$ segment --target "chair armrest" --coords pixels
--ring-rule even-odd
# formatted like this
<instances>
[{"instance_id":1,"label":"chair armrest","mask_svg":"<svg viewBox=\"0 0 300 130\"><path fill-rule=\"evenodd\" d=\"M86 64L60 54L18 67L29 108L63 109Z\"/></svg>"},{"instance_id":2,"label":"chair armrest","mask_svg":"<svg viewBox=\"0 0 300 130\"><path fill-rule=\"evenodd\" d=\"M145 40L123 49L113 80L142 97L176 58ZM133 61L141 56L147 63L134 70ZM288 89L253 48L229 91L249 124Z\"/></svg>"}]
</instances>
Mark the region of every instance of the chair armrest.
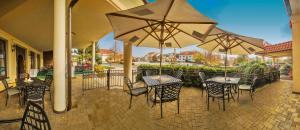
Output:
<instances>
[{"instance_id":1,"label":"chair armrest","mask_svg":"<svg viewBox=\"0 0 300 130\"><path fill-rule=\"evenodd\" d=\"M0 124L13 123L19 122L22 121L22 118L18 118L14 119L2 120L0 120Z\"/></svg>"}]
</instances>

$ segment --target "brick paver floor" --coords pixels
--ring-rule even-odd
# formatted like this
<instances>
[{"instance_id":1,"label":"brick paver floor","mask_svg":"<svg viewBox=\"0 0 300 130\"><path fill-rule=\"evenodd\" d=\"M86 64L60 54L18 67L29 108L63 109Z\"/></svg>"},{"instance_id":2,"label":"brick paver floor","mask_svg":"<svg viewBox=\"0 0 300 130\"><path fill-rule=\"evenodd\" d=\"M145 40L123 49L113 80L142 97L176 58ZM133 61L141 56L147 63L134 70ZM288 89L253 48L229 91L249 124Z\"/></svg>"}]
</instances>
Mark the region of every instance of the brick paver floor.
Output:
<instances>
[{"instance_id":1,"label":"brick paver floor","mask_svg":"<svg viewBox=\"0 0 300 130\"><path fill-rule=\"evenodd\" d=\"M283 80L270 84L258 89L254 96L254 101L252 102L247 92L245 92L240 96L240 101L235 101L226 102L226 111L219 109L217 100L211 103L209 112L206 108L206 100L205 96L202 97L200 89L192 87L184 87L181 92L180 105L180 114L177 114L177 107L176 102L163 104L164 117L160 119L160 106L156 104L153 108L151 103L147 105L145 96L141 96L133 99L132 108L128 110L129 96L125 92L119 89L108 90L105 88L101 88L87 91L82 96L81 87L81 80L78 78L73 80L73 97L74 101L72 110L63 114L56 114L52 112L52 106L47 92L46 95L46 111L49 117L53 129L62 130L74 130L99 129L107 130L114 129L118 130L129 129L140 129L144 130L161 129L185 129L189 130L198 129L218 129L222 130L231 129L282 129L300 129L300 95L292 94L291 89L292 81ZM3 92L0 95L0 119L17 117L22 115L24 109L18 106L16 97L11 99L7 108L4 104L5 98ZM20 124L7 124L0 125L0 129L17 129Z\"/></svg>"}]
</instances>

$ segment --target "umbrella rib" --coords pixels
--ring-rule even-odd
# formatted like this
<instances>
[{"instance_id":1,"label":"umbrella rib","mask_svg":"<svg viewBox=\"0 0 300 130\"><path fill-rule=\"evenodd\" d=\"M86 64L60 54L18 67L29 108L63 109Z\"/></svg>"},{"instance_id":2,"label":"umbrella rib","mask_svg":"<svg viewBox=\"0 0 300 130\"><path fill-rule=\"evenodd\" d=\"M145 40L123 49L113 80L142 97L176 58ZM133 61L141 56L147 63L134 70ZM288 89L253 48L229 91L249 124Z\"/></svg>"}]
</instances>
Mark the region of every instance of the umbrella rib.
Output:
<instances>
[{"instance_id":1,"label":"umbrella rib","mask_svg":"<svg viewBox=\"0 0 300 130\"><path fill-rule=\"evenodd\" d=\"M169 36L164 39L167 40L171 38L171 35L167 35ZM181 32L179 31L177 31L177 32L172 35L174 36L176 35Z\"/></svg>"},{"instance_id":2,"label":"umbrella rib","mask_svg":"<svg viewBox=\"0 0 300 130\"><path fill-rule=\"evenodd\" d=\"M214 47L211 51L213 51L221 44L216 44L218 45Z\"/></svg>"},{"instance_id":3,"label":"umbrella rib","mask_svg":"<svg viewBox=\"0 0 300 130\"><path fill-rule=\"evenodd\" d=\"M169 33L166 37L165 40L167 40L172 37L170 36L175 31L175 28L174 28L171 30L171 33ZM180 24L177 24L176 27L178 27ZM169 28L171 28L170 26ZM178 32L177 33L178 33ZM169 36L170 36L170 37Z\"/></svg>"},{"instance_id":4,"label":"umbrella rib","mask_svg":"<svg viewBox=\"0 0 300 130\"><path fill-rule=\"evenodd\" d=\"M159 39L152 35L151 32L146 31L148 30L142 29L144 31L150 35L157 40L159 40Z\"/></svg>"},{"instance_id":5,"label":"umbrella rib","mask_svg":"<svg viewBox=\"0 0 300 130\"><path fill-rule=\"evenodd\" d=\"M218 39L215 39L215 41L221 45L224 49L228 49L223 43L224 40L227 40L225 39L222 40L221 38L223 38L217 35ZM219 38L220 42L218 40ZM223 36L225 36L224 34Z\"/></svg>"},{"instance_id":6,"label":"umbrella rib","mask_svg":"<svg viewBox=\"0 0 300 130\"><path fill-rule=\"evenodd\" d=\"M145 26L132 30L119 35L114 38L116 39L124 35L137 31L141 29L143 29L147 27L149 27L149 25ZM157 25L159 23L155 23L155 24L150 25L152 26L153 25Z\"/></svg>"},{"instance_id":7,"label":"umbrella rib","mask_svg":"<svg viewBox=\"0 0 300 130\"><path fill-rule=\"evenodd\" d=\"M263 49L265 49L261 47L251 43L242 39L238 37L235 37L238 39L251 45L255 46L259 48Z\"/></svg>"},{"instance_id":8,"label":"umbrella rib","mask_svg":"<svg viewBox=\"0 0 300 130\"><path fill-rule=\"evenodd\" d=\"M108 16L109 15L123 17L135 19L142 20L153 21L158 22L158 20L152 19L147 19L139 17L138 17L127 15L115 13L110 13L106 14Z\"/></svg>"},{"instance_id":9,"label":"umbrella rib","mask_svg":"<svg viewBox=\"0 0 300 130\"><path fill-rule=\"evenodd\" d=\"M158 25L154 30L152 26L151 27L149 21L146 21L147 23L150 27L152 31L153 31L157 38L159 38L158 34L155 32L156 28L160 25Z\"/></svg>"},{"instance_id":10,"label":"umbrella rib","mask_svg":"<svg viewBox=\"0 0 300 130\"><path fill-rule=\"evenodd\" d=\"M199 39L196 37L182 30L177 27L175 27L171 25L167 24L168 25L175 28L176 29L181 32L194 38L198 40L202 41L204 40Z\"/></svg>"},{"instance_id":11,"label":"umbrella rib","mask_svg":"<svg viewBox=\"0 0 300 130\"><path fill-rule=\"evenodd\" d=\"M168 28L165 29L169 32L169 33L173 39L179 47L180 48L182 47L180 45L172 34Z\"/></svg>"},{"instance_id":12,"label":"umbrella rib","mask_svg":"<svg viewBox=\"0 0 300 130\"><path fill-rule=\"evenodd\" d=\"M231 49L235 47L240 45L242 42L238 42L237 44L229 48Z\"/></svg>"},{"instance_id":13,"label":"umbrella rib","mask_svg":"<svg viewBox=\"0 0 300 130\"><path fill-rule=\"evenodd\" d=\"M203 46L204 45L217 39L218 39L218 37L213 39L212 39L203 43L197 46L200 47L198 46ZM223 37L222 35L221 37ZM211 36L212 36L212 35L211 34Z\"/></svg>"},{"instance_id":14,"label":"umbrella rib","mask_svg":"<svg viewBox=\"0 0 300 130\"><path fill-rule=\"evenodd\" d=\"M170 21L166 22L169 23L174 23L187 24L217 24L217 22L180 22Z\"/></svg>"},{"instance_id":15,"label":"umbrella rib","mask_svg":"<svg viewBox=\"0 0 300 130\"><path fill-rule=\"evenodd\" d=\"M165 21L165 20L168 15L170 11L172 6L173 6L174 2L174 0L172 0L169 6L165 15L164 16L163 21Z\"/></svg>"},{"instance_id":16,"label":"umbrella rib","mask_svg":"<svg viewBox=\"0 0 300 130\"><path fill-rule=\"evenodd\" d=\"M240 45L248 54L252 54L241 44Z\"/></svg>"},{"instance_id":17,"label":"umbrella rib","mask_svg":"<svg viewBox=\"0 0 300 130\"><path fill-rule=\"evenodd\" d=\"M152 29L152 32L148 33L149 34L145 36L137 45L138 46L150 35L153 31ZM154 30L159 26L160 25L157 25Z\"/></svg>"},{"instance_id":18,"label":"umbrella rib","mask_svg":"<svg viewBox=\"0 0 300 130\"><path fill-rule=\"evenodd\" d=\"M229 44L229 48L236 42L236 38L231 41L233 42Z\"/></svg>"}]
</instances>

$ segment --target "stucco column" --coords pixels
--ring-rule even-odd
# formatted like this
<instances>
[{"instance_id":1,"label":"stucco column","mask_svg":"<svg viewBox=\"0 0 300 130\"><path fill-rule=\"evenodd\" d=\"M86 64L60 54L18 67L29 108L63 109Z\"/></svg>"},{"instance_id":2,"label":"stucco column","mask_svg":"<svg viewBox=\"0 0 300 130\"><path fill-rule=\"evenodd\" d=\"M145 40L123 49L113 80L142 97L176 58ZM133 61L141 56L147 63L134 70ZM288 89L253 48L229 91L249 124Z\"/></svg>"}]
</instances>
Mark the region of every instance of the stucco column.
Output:
<instances>
[{"instance_id":1,"label":"stucco column","mask_svg":"<svg viewBox=\"0 0 300 130\"><path fill-rule=\"evenodd\" d=\"M300 14L292 16L292 30L293 36L292 34L293 40L292 42L293 46L292 52L293 58L293 92L298 93L300 93L300 60L299 61L300 55Z\"/></svg>"},{"instance_id":2,"label":"stucco column","mask_svg":"<svg viewBox=\"0 0 300 130\"><path fill-rule=\"evenodd\" d=\"M53 75L54 81L54 111L59 113L60 112L64 112L66 109L66 88L65 84L66 80L65 76L66 74L66 57L65 59L66 51L66 0L54 0L54 35L53 53L54 71Z\"/></svg>"},{"instance_id":3,"label":"stucco column","mask_svg":"<svg viewBox=\"0 0 300 130\"><path fill-rule=\"evenodd\" d=\"M132 44L130 43L124 43L124 67L123 65L124 69L124 76L125 76L132 80ZM123 90L128 90L128 89L125 82L124 83Z\"/></svg>"},{"instance_id":4,"label":"stucco column","mask_svg":"<svg viewBox=\"0 0 300 130\"><path fill-rule=\"evenodd\" d=\"M96 42L93 42L92 45L92 69L94 72L95 62L95 56L96 46Z\"/></svg>"}]
</instances>

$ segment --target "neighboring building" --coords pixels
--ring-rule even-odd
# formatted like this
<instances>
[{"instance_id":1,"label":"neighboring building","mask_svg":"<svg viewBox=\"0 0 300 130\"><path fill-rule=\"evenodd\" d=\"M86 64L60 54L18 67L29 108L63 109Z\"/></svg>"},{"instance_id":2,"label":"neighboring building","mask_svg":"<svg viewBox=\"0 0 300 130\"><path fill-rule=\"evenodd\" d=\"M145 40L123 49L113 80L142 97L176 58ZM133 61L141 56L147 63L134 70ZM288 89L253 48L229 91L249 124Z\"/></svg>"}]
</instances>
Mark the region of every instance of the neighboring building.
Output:
<instances>
[{"instance_id":1,"label":"neighboring building","mask_svg":"<svg viewBox=\"0 0 300 130\"><path fill-rule=\"evenodd\" d=\"M155 62L159 60L159 53L155 52L149 52L151 53L147 53L143 58L143 61L148 62Z\"/></svg>"},{"instance_id":2,"label":"neighboring building","mask_svg":"<svg viewBox=\"0 0 300 130\"><path fill-rule=\"evenodd\" d=\"M177 61L182 62L194 62L193 57L193 55L197 53L197 51L183 51L185 52L181 52L178 56L178 57Z\"/></svg>"},{"instance_id":3,"label":"neighboring building","mask_svg":"<svg viewBox=\"0 0 300 130\"><path fill-rule=\"evenodd\" d=\"M97 54L99 58L100 57L102 61L102 63L107 63L107 59L115 53L111 50L105 49L101 49L97 51L96 54L96 56Z\"/></svg>"}]
</instances>

